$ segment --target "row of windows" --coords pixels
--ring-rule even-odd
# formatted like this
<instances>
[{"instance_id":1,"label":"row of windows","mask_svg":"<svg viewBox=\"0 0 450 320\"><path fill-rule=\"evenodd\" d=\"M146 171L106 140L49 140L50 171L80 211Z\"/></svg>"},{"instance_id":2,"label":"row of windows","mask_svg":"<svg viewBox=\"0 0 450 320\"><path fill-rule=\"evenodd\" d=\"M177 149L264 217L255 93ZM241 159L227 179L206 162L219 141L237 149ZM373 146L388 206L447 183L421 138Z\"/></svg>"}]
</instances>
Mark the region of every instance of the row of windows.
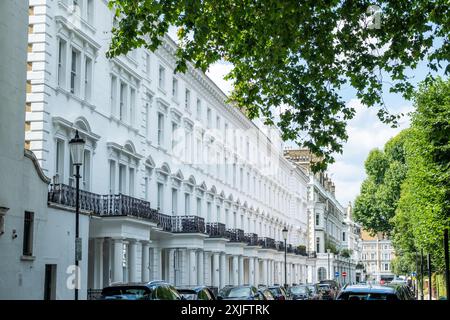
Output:
<instances>
[{"instance_id":1,"label":"row of windows","mask_svg":"<svg viewBox=\"0 0 450 320\"><path fill-rule=\"evenodd\" d=\"M253 232L266 235L281 240L281 227L270 226L264 225L264 230L262 222L251 221L249 216L246 221L243 214L238 215L234 212L230 214L229 209L225 209L224 215L222 215L222 207L210 201L206 201L200 197L194 196L192 191L183 193L178 188L167 188L165 183L157 181L156 188L157 195L156 200L156 207L162 212L167 214L171 213L175 215L186 214L193 214L205 218L207 222L221 222L232 228L239 228L244 229L248 232ZM136 197L136 167L113 160L109 160L109 193L114 194L118 193ZM70 185L74 187L74 179L73 164L71 160L65 140L57 138L56 143L55 176L57 176L55 183L67 181L64 179L65 167L65 159L69 158L69 176L68 180ZM85 149L81 175L81 183L80 187L84 190L91 191L91 149ZM144 199L150 201L150 183L153 173L153 169L147 169L143 180L144 184ZM171 201L167 202L165 197L166 192L170 192ZM184 200L183 205L185 210L180 210L181 200ZM195 204L195 209L192 204L192 198L194 198ZM202 206L206 204L206 209Z\"/></svg>"},{"instance_id":2,"label":"row of windows","mask_svg":"<svg viewBox=\"0 0 450 320\"><path fill-rule=\"evenodd\" d=\"M66 41L62 39L59 40L58 57L58 71L57 76L58 86L69 91L73 94L88 101L91 101L92 89L92 58L74 46L68 46ZM66 66L70 66L69 70Z\"/></svg>"}]
</instances>

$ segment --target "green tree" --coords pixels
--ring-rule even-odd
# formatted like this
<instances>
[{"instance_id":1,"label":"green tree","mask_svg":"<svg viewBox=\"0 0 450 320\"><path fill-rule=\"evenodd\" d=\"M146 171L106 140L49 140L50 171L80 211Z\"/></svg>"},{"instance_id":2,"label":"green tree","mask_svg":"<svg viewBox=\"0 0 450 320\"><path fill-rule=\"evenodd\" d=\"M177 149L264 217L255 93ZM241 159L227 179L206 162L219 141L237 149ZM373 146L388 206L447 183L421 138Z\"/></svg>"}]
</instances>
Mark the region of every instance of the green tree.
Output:
<instances>
[{"instance_id":1,"label":"green tree","mask_svg":"<svg viewBox=\"0 0 450 320\"><path fill-rule=\"evenodd\" d=\"M364 228L373 234L380 232L388 235L391 233L393 226L391 219L394 217L400 195L401 185L406 175L407 167L405 162L404 147L405 142L409 134L408 130L404 130L386 143L383 151L376 149L370 152L365 162L365 169L367 177L362 184L360 194L355 200L354 213L355 219L362 224Z\"/></svg>"},{"instance_id":2,"label":"green tree","mask_svg":"<svg viewBox=\"0 0 450 320\"><path fill-rule=\"evenodd\" d=\"M448 0L371 1L367 0L337 1L239 0L109 0L110 5L115 11L117 23L112 32L112 40L108 56L113 57L142 46L154 51L158 48L169 27L174 26L178 29L179 47L176 53L178 59L176 71L184 71L191 66L205 70L213 63L222 59L231 63L233 68L227 77L234 83L234 89L229 100L248 113L249 118L262 117L269 124L274 124L273 109L288 106L281 114L277 124L282 129L282 138L293 140L306 147L324 160L312 166L314 171L325 169L326 164L333 161L332 153L342 152L342 143L347 139L346 122L354 116L355 110L346 104L338 92L345 86L352 86L356 91L357 96L367 107L377 107L380 120L395 125L399 115L390 114L384 104L382 95L387 77L392 85L388 88L390 92L399 93L409 100L414 90L406 71L417 68L418 61L427 60L431 71L447 64L450 56L450 8Z\"/></svg>"},{"instance_id":3,"label":"green tree","mask_svg":"<svg viewBox=\"0 0 450 320\"><path fill-rule=\"evenodd\" d=\"M434 81L422 83L415 98L415 104L416 110L412 118L411 135L405 144L406 158L408 169L407 175L402 186L401 196L396 214L394 219L397 243L402 245L405 251L413 252L422 249L427 253L432 253L433 263L437 270L442 270L444 266L443 249L443 229L449 228L450 220L450 88L450 80L444 80L439 78ZM410 237L412 241L406 237Z\"/></svg>"}]
</instances>

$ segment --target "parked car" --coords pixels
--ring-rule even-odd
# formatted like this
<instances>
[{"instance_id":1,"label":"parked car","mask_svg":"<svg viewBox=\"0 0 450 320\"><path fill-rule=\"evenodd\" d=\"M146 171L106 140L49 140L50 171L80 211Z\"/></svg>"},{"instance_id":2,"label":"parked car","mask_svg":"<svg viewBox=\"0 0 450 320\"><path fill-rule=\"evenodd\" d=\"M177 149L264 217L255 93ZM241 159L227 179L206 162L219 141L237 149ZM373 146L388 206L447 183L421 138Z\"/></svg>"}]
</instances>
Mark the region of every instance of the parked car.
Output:
<instances>
[{"instance_id":1,"label":"parked car","mask_svg":"<svg viewBox=\"0 0 450 320\"><path fill-rule=\"evenodd\" d=\"M263 300L262 296L261 296L256 287L248 285L244 286L227 286L221 289L218 296L218 300Z\"/></svg>"},{"instance_id":2,"label":"parked car","mask_svg":"<svg viewBox=\"0 0 450 320\"><path fill-rule=\"evenodd\" d=\"M307 285L296 285L298 286L293 286L289 288L289 296L290 296L292 300L308 300L312 296L312 292L311 291Z\"/></svg>"},{"instance_id":3,"label":"parked car","mask_svg":"<svg viewBox=\"0 0 450 320\"><path fill-rule=\"evenodd\" d=\"M312 300L322 300L322 292L320 289L318 284L309 284L311 285L307 285L308 289L309 289L311 294L309 299Z\"/></svg>"},{"instance_id":4,"label":"parked car","mask_svg":"<svg viewBox=\"0 0 450 320\"><path fill-rule=\"evenodd\" d=\"M318 283L323 284L329 284L330 286L333 298L334 299L336 298L340 290L340 286L336 280L322 280Z\"/></svg>"},{"instance_id":5,"label":"parked car","mask_svg":"<svg viewBox=\"0 0 450 320\"><path fill-rule=\"evenodd\" d=\"M269 286L268 288L272 293L276 301L277 300L288 300L288 295L284 287L279 285L274 285L276 286Z\"/></svg>"},{"instance_id":6,"label":"parked car","mask_svg":"<svg viewBox=\"0 0 450 320\"><path fill-rule=\"evenodd\" d=\"M400 284L396 283L392 284L392 281L391 283L386 285L386 286L394 288L399 294L403 298L400 300L416 300L414 293L409 286L408 286L404 284Z\"/></svg>"},{"instance_id":7,"label":"parked car","mask_svg":"<svg viewBox=\"0 0 450 320\"><path fill-rule=\"evenodd\" d=\"M402 293L398 288L388 286L370 285L350 285L342 289L337 298L337 300L405 300L405 297Z\"/></svg>"},{"instance_id":8,"label":"parked car","mask_svg":"<svg viewBox=\"0 0 450 320\"><path fill-rule=\"evenodd\" d=\"M335 293L332 288L330 284L323 284L317 283L319 290L321 293L321 300L334 300L335 298Z\"/></svg>"},{"instance_id":9,"label":"parked car","mask_svg":"<svg viewBox=\"0 0 450 320\"><path fill-rule=\"evenodd\" d=\"M103 288L100 299L105 300L183 300L182 296L178 292L171 284L163 281L150 281L152 282L140 283L123 283L113 284L107 287Z\"/></svg>"},{"instance_id":10,"label":"parked car","mask_svg":"<svg viewBox=\"0 0 450 320\"><path fill-rule=\"evenodd\" d=\"M177 291L187 300L216 300L216 298L214 294L211 289L205 286L193 286L189 287L179 286L180 287L176 287Z\"/></svg>"},{"instance_id":11,"label":"parked car","mask_svg":"<svg viewBox=\"0 0 450 320\"><path fill-rule=\"evenodd\" d=\"M262 297L261 301L262 300L275 300L275 298L270 290L266 287L262 287L258 289L258 291Z\"/></svg>"}]
</instances>

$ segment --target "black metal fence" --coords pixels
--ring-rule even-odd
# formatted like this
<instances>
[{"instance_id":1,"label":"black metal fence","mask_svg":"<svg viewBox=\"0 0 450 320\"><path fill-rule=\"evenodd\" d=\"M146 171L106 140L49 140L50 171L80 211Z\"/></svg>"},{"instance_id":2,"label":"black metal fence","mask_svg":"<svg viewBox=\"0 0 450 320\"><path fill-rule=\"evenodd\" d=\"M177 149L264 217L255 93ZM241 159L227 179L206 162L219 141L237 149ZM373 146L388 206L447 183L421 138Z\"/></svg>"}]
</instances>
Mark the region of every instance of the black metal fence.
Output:
<instances>
[{"instance_id":1,"label":"black metal fence","mask_svg":"<svg viewBox=\"0 0 450 320\"><path fill-rule=\"evenodd\" d=\"M216 222L218 223L206 223L206 231L209 236L215 238L224 238L226 235L226 228L225 224Z\"/></svg>"},{"instance_id":2,"label":"black metal fence","mask_svg":"<svg viewBox=\"0 0 450 320\"><path fill-rule=\"evenodd\" d=\"M226 239L227 237L230 241L231 242L244 242L244 231L240 229L228 229L226 232Z\"/></svg>"}]
</instances>

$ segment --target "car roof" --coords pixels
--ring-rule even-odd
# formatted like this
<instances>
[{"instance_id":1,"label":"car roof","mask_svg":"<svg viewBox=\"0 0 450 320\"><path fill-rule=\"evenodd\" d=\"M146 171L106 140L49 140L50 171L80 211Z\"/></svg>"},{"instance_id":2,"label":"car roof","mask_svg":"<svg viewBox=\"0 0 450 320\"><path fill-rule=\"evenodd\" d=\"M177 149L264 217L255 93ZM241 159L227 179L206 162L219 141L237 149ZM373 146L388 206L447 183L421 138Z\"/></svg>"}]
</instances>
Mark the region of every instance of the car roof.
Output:
<instances>
[{"instance_id":1,"label":"car roof","mask_svg":"<svg viewBox=\"0 0 450 320\"><path fill-rule=\"evenodd\" d=\"M350 285L341 290L344 292L348 292L375 293L395 293L395 289L392 287L376 285Z\"/></svg>"},{"instance_id":2,"label":"car roof","mask_svg":"<svg viewBox=\"0 0 450 320\"><path fill-rule=\"evenodd\" d=\"M160 284L169 285L171 284L167 282L162 280L154 280L156 281L144 282L121 282L113 283L112 284L104 288L120 287L135 286L144 286L149 287L154 286Z\"/></svg>"},{"instance_id":3,"label":"car roof","mask_svg":"<svg viewBox=\"0 0 450 320\"><path fill-rule=\"evenodd\" d=\"M175 288L178 290L186 290L186 291L190 290L198 292L199 291L204 289L208 289L209 288L205 286L201 286L202 285L198 286L176 286Z\"/></svg>"}]
</instances>

